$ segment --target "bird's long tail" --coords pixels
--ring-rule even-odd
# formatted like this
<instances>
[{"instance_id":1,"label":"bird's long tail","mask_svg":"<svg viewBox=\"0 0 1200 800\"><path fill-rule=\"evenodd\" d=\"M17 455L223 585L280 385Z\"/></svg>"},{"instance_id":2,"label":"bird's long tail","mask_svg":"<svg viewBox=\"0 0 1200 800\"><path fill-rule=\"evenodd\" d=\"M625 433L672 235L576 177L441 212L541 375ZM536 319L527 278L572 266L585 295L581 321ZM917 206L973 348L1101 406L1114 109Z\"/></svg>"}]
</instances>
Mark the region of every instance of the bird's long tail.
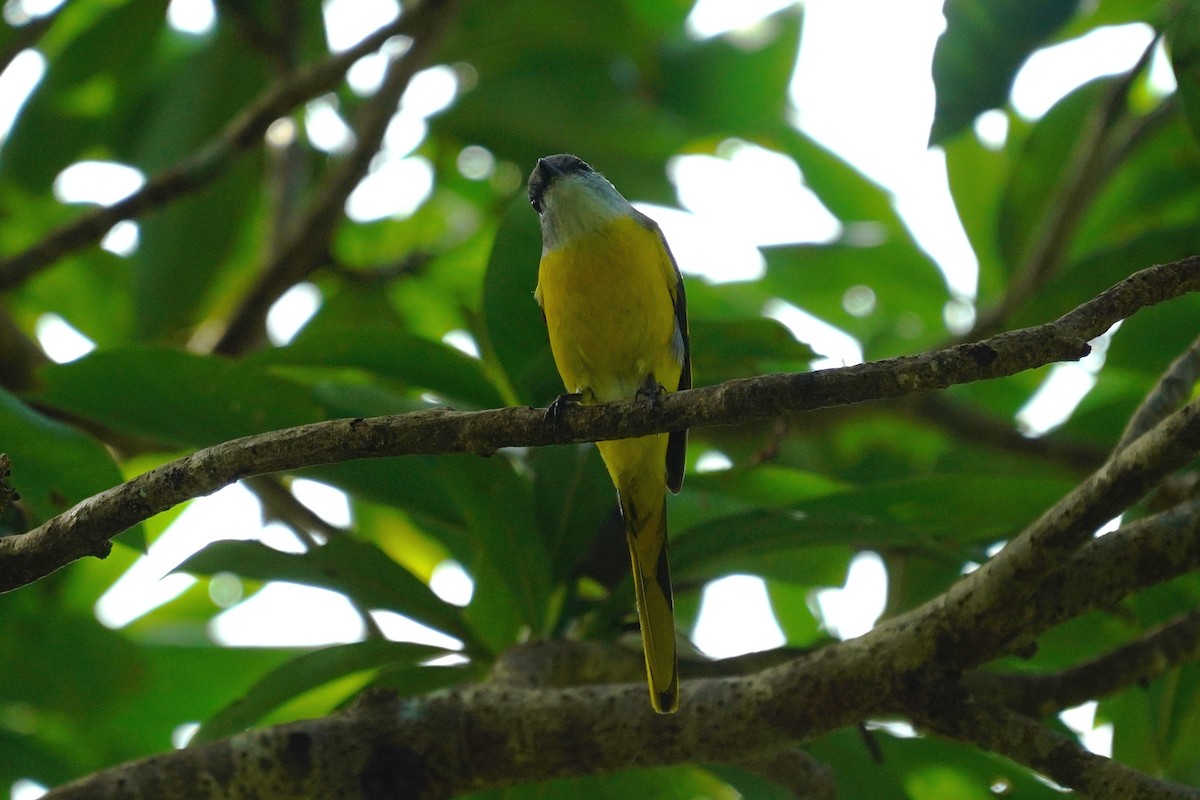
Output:
<instances>
[{"instance_id":1,"label":"bird's long tail","mask_svg":"<svg viewBox=\"0 0 1200 800\"><path fill-rule=\"evenodd\" d=\"M619 493L632 565L632 569L651 700L654 711L664 714L676 712L679 700L679 686L672 590L668 563L666 509L665 495L648 509L637 506L623 493Z\"/></svg>"}]
</instances>

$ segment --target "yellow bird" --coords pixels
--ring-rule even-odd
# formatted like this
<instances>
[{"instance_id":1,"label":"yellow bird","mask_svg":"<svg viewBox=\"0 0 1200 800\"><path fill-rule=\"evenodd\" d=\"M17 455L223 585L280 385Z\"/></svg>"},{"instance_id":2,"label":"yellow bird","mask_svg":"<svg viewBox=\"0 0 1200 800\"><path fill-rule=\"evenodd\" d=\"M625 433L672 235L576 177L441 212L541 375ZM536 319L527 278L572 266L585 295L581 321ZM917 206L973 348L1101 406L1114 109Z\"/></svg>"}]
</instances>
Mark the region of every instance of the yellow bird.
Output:
<instances>
[{"instance_id":1,"label":"yellow bird","mask_svg":"<svg viewBox=\"0 0 1200 800\"><path fill-rule=\"evenodd\" d=\"M555 401L574 400L588 404L644 398L655 401L661 393L691 388L690 352L684 288L678 267L658 225L632 207L610 182L579 158L564 154L540 158L527 184L531 203L540 218L543 246L535 295L547 324L552 353L568 394ZM682 431L597 444L618 493L631 560L651 701L657 713L672 713L677 709L679 693L674 614L667 555L666 491L679 492L683 481L687 434Z\"/></svg>"}]
</instances>

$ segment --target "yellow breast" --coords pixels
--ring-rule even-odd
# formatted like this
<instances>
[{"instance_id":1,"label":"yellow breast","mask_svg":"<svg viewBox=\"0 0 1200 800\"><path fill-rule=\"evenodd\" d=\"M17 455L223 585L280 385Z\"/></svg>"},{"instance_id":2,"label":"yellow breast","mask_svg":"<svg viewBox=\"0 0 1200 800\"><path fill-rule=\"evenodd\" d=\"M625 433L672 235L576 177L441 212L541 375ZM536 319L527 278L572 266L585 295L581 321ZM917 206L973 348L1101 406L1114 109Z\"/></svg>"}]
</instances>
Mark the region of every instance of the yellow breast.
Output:
<instances>
[{"instance_id":1,"label":"yellow breast","mask_svg":"<svg viewBox=\"0 0 1200 800\"><path fill-rule=\"evenodd\" d=\"M677 390L682 367L676 347L674 300L677 289L675 270L657 232L647 228L631 217L621 216L601 228L575 238L567 245L542 254L536 295L545 313L554 358L568 392L582 391L585 401L602 402L632 398L650 373L669 391Z\"/></svg>"}]
</instances>

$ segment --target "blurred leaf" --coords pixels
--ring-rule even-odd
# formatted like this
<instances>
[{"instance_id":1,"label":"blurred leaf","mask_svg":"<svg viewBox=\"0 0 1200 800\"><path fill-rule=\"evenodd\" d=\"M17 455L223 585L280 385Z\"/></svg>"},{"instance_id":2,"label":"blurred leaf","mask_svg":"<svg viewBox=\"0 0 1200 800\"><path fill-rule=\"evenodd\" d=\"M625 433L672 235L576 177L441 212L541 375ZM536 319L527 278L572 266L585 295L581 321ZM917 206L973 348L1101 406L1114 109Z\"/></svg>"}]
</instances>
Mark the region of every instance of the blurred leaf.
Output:
<instances>
[{"instance_id":1,"label":"blurred leaf","mask_svg":"<svg viewBox=\"0 0 1200 800\"><path fill-rule=\"evenodd\" d=\"M1096 196L1071 249L1070 259L1078 260L1102 248L1122 245L1156 230L1181 229L1194 224L1200 214L1200 146L1180 115L1175 114L1151 126L1138 142L1139 146L1120 164Z\"/></svg>"},{"instance_id":2,"label":"blurred leaf","mask_svg":"<svg viewBox=\"0 0 1200 800\"><path fill-rule=\"evenodd\" d=\"M809 346L797 341L788 329L777 321L759 316L737 320L712 321L701 319L689 323L694 375L702 377L707 385L731 379L785 371L806 371L808 362L816 356Z\"/></svg>"},{"instance_id":3,"label":"blurred leaf","mask_svg":"<svg viewBox=\"0 0 1200 800\"><path fill-rule=\"evenodd\" d=\"M947 21L946 29L939 39L934 52L933 74L937 97L934 122L930 137L931 144L941 144L968 126L982 112L1005 104L1017 70L1031 52L1048 39L1073 15L1078 4L1077 0L1048 0L1033 4L1017 0L948 0L943 11Z\"/></svg>"},{"instance_id":4,"label":"blurred leaf","mask_svg":"<svg viewBox=\"0 0 1200 800\"><path fill-rule=\"evenodd\" d=\"M289 581L331 589L346 595L366 608L392 610L460 638L470 647L474 639L463 622L460 610L441 600L423 583L372 545L343 535L331 539L323 546L302 554L285 553L252 541L219 541L207 546L181 563L174 571L208 575L226 572L261 581Z\"/></svg>"},{"instance_id":5,"label":"blurred leaf","mask_svg":"<svg viewBox=\"0 0 1200 800\"><path fill-rule=\"evenodd\" d=\"M165 67L160 46L165 27L167 0L149 0L111 4L75 3L63 11L50 32L75 30L79 33L65 43L17 121L4 146L4 159L0 160L0 177L34 191L44 191L60 171L85 156L116 150L143 110L145 90L154 88Z\"/></svg>"},{"instance_id":6,"label":"blurred leaf","mask_svg":"<svg viewBox=\"0 0 1200 800\"><path fill-rule=\"evenodd\" d=\"M518 198L506 210L494 243L484 283L483 313L489 351L495 354L520 402L535 402L552 399L562 392L560 379L554 371L545 324L534 297L541 251L541 237L537 218L525 199Z\"/></svg>"},{"instance_id":7,"label":"blurred leaf","mask_svg":"<svg viewBox=\"0 0 1200 800\"><path fill-rule=\"evenodd\" d=\"M1003 148L989 149L975 135L956 136L944 144L949 186L960 221L979 262L978 297L982 304L998 302L1007 281L1008 267L1003 260L999 243L1000 231L996 223L1002 193L1012 166L1010 154ZM1015 125L1014 115L1008 115L1010 126Z\"/></svg>"},{"instance_id":8,"label":"blurred leaf","mask_svg":"<svg viewBox=\"0 0 1200 800\"><path fill-rule=\"evenodd\" d=\"M722 574L753 566L757 574L803 583L835 584L853 550L902 548L942 554L951 562L970 545L980 546L1011 537L1063 496L1071 484L1020 476L974 476L958 474L929 476L873 485L818 497L802 503L792 512L758 509L694 526L672 541L672 566L679 575L708 576L720 568Z\"/></svg>"},{"instance_id":9,"label":"blurred leaf","mask_svg":"<svg viewBox=\"0 0 1200 800\"><path fill-rule=\"evenodd\" d=\"M130 434L151 438L173 447L202 447L246 435L321 420L325 415L304 387L262 373L252 365L161 348L142 347L98 351L73 362L45 367L41 372L42 386L30 394L33 401Z\"/></svg>"},{"instance_id":10,"label":"blurred leaf","mask_svg":"<svg viewBox=\"0 0 1200 800\"><path fill-rule=\"evenodd\" d=\"M871 222L882 224L889 235L899 233L903 227L893 207L888 192L838 155L798 130L787 128L781 135L781 149L795 160L802 172L804 181L834 216L844 223Z\"/></svg>"},{"instance_id":11,"label":"blurred leaf","mask_svg":"<svg viewBox=\"0 0 1200 800\"><path fill-rule=\"evenodd\" d=\"M1016 150L995 221L1000 255L1010 273L1018 268L1027 257L1037 237L1041 235L1045 220L1052 212L1048 205L1057 200L1056 193L1070 166L1082 132L1088 129L1094 112L1109 90L1114 79L1098 79L1083 85L1055 104L1023 139L1010 140L1010 150Z\"/></svg>"},{"instance_id":12,"label":"blurred leaf","mask_svg":"<svg viewBox=\"0 0 1200 800\"><path fill-rule=\"evenodd\" d=\"M208 719L191 739L194 744L215 741L248 728L270 711L290 699L317 686L353 673L393 665L406 664L411 666L445 653L441 649L405 642L370 640L320 649L296 657L263 676L243 695Z\"/></svg>"},{"instance_id":13,"label":"blurred leaf","mask_svg":"<svg viewBox=\"0 0 1200 800\"><path fill-rule=\"evenodd\" d=\"M547 622L547 605L553 584L547 547L537 524L530 484L522 479L505 457L448 456L438 459L434 474L461 511L475 542L476 557L466 568L477 575L477 592L470 613L480 613L479 604L493 602L498 594L506 595L522 624L539 633ZM478 632L485 640L490 632L477 625ZM482 585L497 581L485 592Z\"/></svg>"},{"instance_id":14,"label":"blurred leaf","mask_svg":"<svg viewBox=\"0 0 1200 800\"><path fill-rule=\"evenodd\" d=\"M775 619L784 634L786 645L790 647L806 647L814 645L823 635L821 623L814 610L815 602L811 587L775 580L766 582L767 592Z\"/></svg>"},{"instance_id":15,"label":"blurred leaf","mask_svg":"<svg viewBox=\"0 0 1200 800\"><path fill-rule=\"evenodd\" d=\"M267 365L295 365L325 367L347 367L365 370L373 375L419 389L431 391L452 401L465 402L468 408L495 408L505 404L489 380L482 362L449 346L396 330L360 325L341 329L324 328L318 337L302 331L287 347L265 349L248 358L246 362Z\"/></svg>"},{"instance_id":16,"label":"blurred leaf","mask_svg":"<svg viewBox=\"0 0 1200 800\"><path fill-rule=\"evenodd\" d=\"M541 534L551 558L551 577L556 581L564 581L604 524L615 503L615 494L612 483L594 446L587 445L540 448L530 454L530 463L535 471L534 498L536 517Z\"/></svg>"},{"instance_id":17,"label":"blurred leaf","mask_svg":"<svg viewBox=\"0 0 1200 800\"><path fill-rule=\"evenodd\" d=\"M874 245L856 246L838 243L825 245L802 244L762 248L767 262L767 274L761 282L764 289L858 338L870 360L918 351L923 344L944 339L943 307L949 296L944 281L934 264L905 234ZM853 290L863 297L864 306L853 314L848 311L848 294Z\"/></svg>"},{"instance_id":18,"label":"blurred leaf","mask_svg":"<svg viewBox=\"0 0 1200 800\"><path fill-rule=\"evenodd\" d=\"M760 22L760 38L753 47L739 46L721 36L700 40L678 39L665 49L656 71L660 77L659 102L680 120L687 120L695 132L707 136L736 136L751 140L763 138L783 128L787 107L787 89L793 73L800 36L801 17L793 6Z\"/></svg>"},{"instance_id":19,"label":"blurred leaf","mask_svg":"<svg viewBox=\"0 0 1200 800\"><path fill-rule=\"evenodd\" d=\"M12 464L9 482L21 495L21 505L29 514L23 525L9 513L0 519L0 530L21 531L38 525L66 510L78 502L122 482L123 478L104 447L82 433L35 411L0 388L0 451L9 454ZM121 536L117 541L140 550L145 550L145 532L140 524Z\"/></svg>"},{"instance_id":20,"label":"blurred leaf","mask_svg":"<svg viewBox=\"0 0 1200 800\"><path fill-rule=\"evenodd\" d=\"M1194 0L1186 0L1174 5L1167 30L1167 46L1177 86L1177 90L1182 102L1187 120L1197 141L1200 141L1200 4Z\"/></svg>"}]
</instances>

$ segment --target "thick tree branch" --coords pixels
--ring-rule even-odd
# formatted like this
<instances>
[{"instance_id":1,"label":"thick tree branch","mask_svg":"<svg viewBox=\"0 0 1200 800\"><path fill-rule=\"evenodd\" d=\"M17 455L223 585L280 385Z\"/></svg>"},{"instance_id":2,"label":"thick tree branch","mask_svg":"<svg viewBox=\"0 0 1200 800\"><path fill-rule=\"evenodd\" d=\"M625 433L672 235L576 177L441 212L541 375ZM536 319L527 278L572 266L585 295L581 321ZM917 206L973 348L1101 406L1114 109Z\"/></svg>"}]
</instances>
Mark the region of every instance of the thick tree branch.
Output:
<instances>
[{"instance_id":1,"label":"thick tree branch","mask_svg":"<svg viewBox=\"0 0 1200 800\"><path fill-rule=\"evenodd\" d=\"M1112 458L1011 542L992 559L938 597L913 610L887 621L863 637L879 639L889 650L880 653L900 669L916 669L933 661L949 668L972 668L1014 648L1022 641L1048 627L1057 602L1067 595L1060 584L1074 579L1060 568L1084 545L1097 546L1092 533L1141 497L1158 481L1193 458L1200 449L1200 399L1189 404ZM1088 580L1097 579L1097 573L1085 573ZM890 646L899 643L903 647L893 651Z\"/></svg>"},{"instance_id":2,"label":"thick tree branch","mask_svg":"<svg viewBox=\"0 0 1200 800\"><path fill-rule=\"evenodd\" d=\"M21 587L85 555L106 556L113 535L177 504L250 476L362 458L424 454L469 453L488 454L507 446L539 446L638 436L662 431L735 424L834 405L895 397L978 380L998 378L1057 361L1078 359L1089 351L1086 342L1141 308L1200 288L1200 256L1190 258L1140 271L1056 321L925 354L815 372L761 376L667 395L656 405L638 402L575 407L557 427L547 424L540 409L510 408L471 413L439 409L364 420L334 420L246 437L198 451L88 499L30 532L0 539L0 592ZM1045 577L1049 568L1038 560L1044 547L1048 558L1071 552L1097 527L1138 497L1146 485L1195 451L1193 438L1200 436L1200 414L1191 406L1173 417L1162 435L1143 437L1039 522L1038 532L1021 537L981 570L994 593L1015 569L1039 567L1032 576ZM962 597L974 616L985 612L989 604ZM906 615L888 624L908 624Z\"/></svg>"},{"instance_id":3,"label":"thick tree branch","mask_svg":"<svg viewBox=\"0 0 1200 800\"><path fill-rule=\"evenodd\" d=\"M299 70L288 79L269 88L228 124L211 142L150 179L139 191L112 205L95 209L60 227L23 252L0 261L0 291L13 288L67 254L99 241L115 223L132 218L203 188L219 174L236 155L259 144L270 124L297 105L335 88L354 61L377 50L391 37L407 34L429 16L441 13L442 0L431 0L375 32L353 47L316 64Z\"/></svg>"}]
</instances>

